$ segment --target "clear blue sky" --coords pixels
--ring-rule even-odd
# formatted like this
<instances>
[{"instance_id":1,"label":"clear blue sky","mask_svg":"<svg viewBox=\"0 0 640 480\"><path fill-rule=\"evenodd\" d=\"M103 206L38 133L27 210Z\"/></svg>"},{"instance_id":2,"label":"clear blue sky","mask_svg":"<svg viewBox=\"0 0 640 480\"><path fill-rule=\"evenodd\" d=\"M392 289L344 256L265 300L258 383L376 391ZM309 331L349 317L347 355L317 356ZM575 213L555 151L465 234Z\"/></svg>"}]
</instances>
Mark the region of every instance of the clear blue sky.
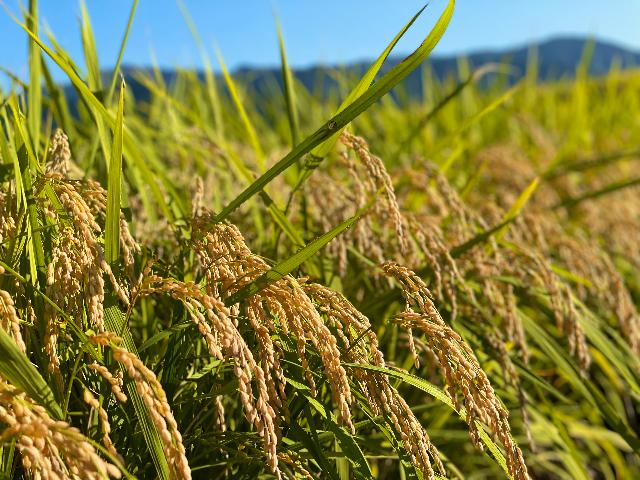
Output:
<instances>
[{"instance_id":1,"label":"clear blue sky","mask_svg":"<svg viewBox=\"0 0 640 480\"><path fill-rule=\"evenodd\" d=\"M278 65L278 53L272 11L276 10L282 23L290 62L296 67L320 62L339 63L374 57L404 24L422 5L424 0L330 0L314 1L290 0L184 0L208 48L218 45L231 69L243 65ZM458 0L452 24L436 51L440 54L463 53L485 48L506 47L564 34L592 35L640 50L640 0ZM175 0L140 0L125 58L126 64L149 65L152 51L161 66L199 66L199 56ZM95 30L101 65L107 67L113 64L127 17L130 0L86 0ZM40 0L41 17L76 60L80 60L82 55L78 25L79 0ZM4 11L0 10L0 65L24 78L26 73L26 40L23 33ZM419 43L444 7L446 0L432 0L420 19L399 46L397 52L408 52ZM20 0L3 0L11 12L18 13Z\"/></svg>"}]
</instances>

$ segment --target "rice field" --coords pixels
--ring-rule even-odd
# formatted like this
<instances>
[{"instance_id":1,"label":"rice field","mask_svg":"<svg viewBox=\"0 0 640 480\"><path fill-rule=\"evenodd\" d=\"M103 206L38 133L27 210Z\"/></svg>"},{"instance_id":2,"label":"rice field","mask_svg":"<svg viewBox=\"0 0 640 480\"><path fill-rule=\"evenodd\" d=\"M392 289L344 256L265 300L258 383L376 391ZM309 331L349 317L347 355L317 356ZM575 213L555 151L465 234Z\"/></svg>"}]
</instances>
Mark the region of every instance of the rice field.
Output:
<instances>
[{"instance_id":1,"label":"rice field","mask_svg":"<svg viewBox=\"0 0 640 480\"><path fill-rule=\"evenodd\" d=\"M133 3L114 75L102 75L89 17L84 6L80 26L85 58L72 59L41 27L36 0L31 0L20 22L29 42L30 75L0 95L0 478L51 479L296 479L640 479L640 169L640 72L615 69L601 79L587 76L588 52L575 78L540 84L533 55L526 77L514 84L503 66L488 66L475 71L461 58L457 76L439 80L424 63L454 16L454 0L442 12L428 11L434 27L407 60L382 74L381 66L414 17L360 79L337 71L340 86L326 96L305 90L288 66L283 32L279 32L283 77L258 96L227 70L220 55L215 70L194 28L194 48L203 51L205 74L182 70L170 85L158 69L135 74L150 98L137 99L117 73L138 2ZM422 71L426 95L420 99L404 94L402 80L415 69ZM76 96L71 100L52 70L63 71Z\"/></svg>"}]
</instances>

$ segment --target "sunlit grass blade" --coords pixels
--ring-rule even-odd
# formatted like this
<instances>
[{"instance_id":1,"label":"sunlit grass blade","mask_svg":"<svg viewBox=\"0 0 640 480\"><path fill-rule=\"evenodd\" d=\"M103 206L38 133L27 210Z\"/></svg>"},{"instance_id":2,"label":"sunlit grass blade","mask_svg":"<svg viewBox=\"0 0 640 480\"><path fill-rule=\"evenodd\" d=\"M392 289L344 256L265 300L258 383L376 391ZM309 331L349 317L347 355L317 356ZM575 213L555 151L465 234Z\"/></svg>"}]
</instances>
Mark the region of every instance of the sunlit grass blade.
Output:
<instances>
[{"instance_id":1,"label":"sunlit grass blade","mask_svg":"<svg viewBox=\"0 0 640 480\"><path fill-rule=\"evenodd\" d=\"M264 171L264 167L265 155L254 126L250 119L242 100L239 89L236 83L227 68L221 53L218 50L217 54L218 62L222 70L224 80L234 105L239 115L250 145L251 145L256 156L257 163L261 171Z\"/></svg>"},{"instance_id":2,"label":"sunlit grass blade","mask_svg":"<svg viewBox=\"0 0 640 480\"><path fill-rule=\"evenodd\" d=\"M281 66L281 74L283 82L284 96L285 102L287 109L287 116L291 138L291 148L295 147L299 141L299 133L300 129L299 124L298 106L297 105L293 74L289 65L287 57L281 24L276 17L276 24Z\"/></svg>"},{"instance_id":3,"label":"sunlit grass blade","mask_svg":"<svg viewBox=\"0 0 640 480\"><path fill-rule=\"evenodd\" d=\"M425 4L414 16L398 33L387 46L372 65L368 69L337 110L336 114L340 113L366 92L371 86L380 69L391 52L396 45L425 9ZM329 139L317 147L312 150L311 155L322 160L334 146L343 127ZM403 61L406 61L412 57L409 57Z\"/></svg>"},{"instance_id":4,"label":"sunlit grass blade","mask_svg":"<svg viewBox=\"0 0 640 480\"><path fill-rule=\"evenodd\" d=\"M521 193L514 203L503 217L503 223L508 223L495 233L495 238L499 241L505 234L507 230L509 221L518 217L523 209L537 189L540 181L540 177L535 177L531 182Z\"/></svg>"},{"instance_id":5,"label":"sunlit grass blade","mask_svg":"<svg viewBox=\"0 0 640 480\"><path fill-rule=\"evenodd\" d=\"M110 264L114 264L119 259L120 239L120 215L122 160L122 146L125 85L124 81L121 81L120 93L112 146L108 179L107 202L105 240L105 255L106 261Z\"/></svg>"},{"instance_id":6,"label":"sunlit grass blade","mask_svg":"<svg viewBox=\"0 0 640 480\"><path fill-rule=\"evenodd\" d=\"M85 1L82 0L80 4L81 8L81 33L85 62L87 70L87 80L88 86L96 97L103 102L104 94L98 56L93 30ZM109 156L111 148L107 127L105 124L105 120L95 108L94 106L90 106L97 126L98 136L94 141L92 149L87 159L88 164L93 164L94 158L97 150L98 142L101 146L107 172L109 167Z\"/></svg>"},{"instance_id":7,"label":"sunlit grass blade","mask_svg":"<svg viewBox=\"0 0 640 480\"><path fill-rule=\"evenodd\" d=\"M445 137L434 146L432 147L432 151L437 152L454 142L456 139L460 138L463 133L480 122L484 118L506 102L517 92L521 89L521 85L519 83L491 102L475 114L468 118L449 135Z\"/></svg>"},{"instance_id":8,"label":"sunlit grass blade","mask_svg":"<svg viewBox=\"0 0 640 480\"><path fill-rule=\"evenodd\" d=\"M614 182L604 187L591 191L586 192L578 196L569 198L560 202L554 206L555 209L564 208L572 208L587 200L592 200L628 188L640 185L640 177L627 179Z\"/></svg>"},{"instance_id":9,"label":"sunlit grass blade","mask_svg":"<svg viewBox=\"0 0 640 480\"><path fill-rule=\"evenodd\" d=\"M224 138L224 123L222 119L222 107L217 85L216 76L211 64L207 51L190 14L183 1L179 0L178 6L197 46L200 50L204 68L204 74L207 94L216 132L218 138Z\"/></svg>"},{"instance_id":10,"label":"sunlit grass blade","mask_svg":"<svg viewBox=\"0 0 640 480\"><path fill-rule=\"evenodd\" d=\"M606 166L620 161L638 159L640 156L640 150L633 148L604 155L594 158L580 159L555 165L553 168L549 169L542 174L543 178L548 179L552 179L561 176L570 174L574 172L582 172Z\"/></svg>"},{"instance_id":11,"label":"sunlit grass blade","mask_svg":"<svg viewBox=\"0 0 640 480\"><path fill-rule=\"evenodd\" d=\"M55 121L63 130L72 141L76 133L66 96L64 90L53 78L46 63L42 61L42 72L45 82L46 89L49 97L49 104Z\"/></svg>"},{"instance_id":12,"label":"sunlit grass blade","mask_svg":"<svg viewBox=\"0 0 640 480\"><path fill-rule=\"evenodd\" d=\"M333 135L370 107L375 102L397 85L427 57L444 34L452 15L455 4L455 0L450 0L445 10L430 33L416 51L384 75L369 89L303 141L294 149L247 188L216 216L216 221L222 221L232 212L260 191L276 177L291 166L303 155L322 143Z\"/></svg>"},{"instance_id":13,"label":"sunlit grass blade","mask_svg":"<svg viewBox=\"0 0 640 480\"><path fill-rule=\"evenodd\" d=\"M164 480L170 480L169 467L169 462L165 455L163 444L158 431L155 425L151 419L151 414L139 394L133 380L128 380L125 384L127 388L127 392L133 404L136 413L136 417L145 439L155 467L158 477ZM129 351L139 356L132 336L127 326L125 316L113 302L105 310L105 324L108 330L114 332L122 337L124 347ZM112 297L111 302L115 301Z\"/></svg>"},{"instance_id":14,"label":"sunlit grass blade","mask_svg":"<svg viewBox=\"0 0 640 480\"><path fill-rule=\"evenodd\" d=\"M590 380L580 375L579 370L572 360L562 350L551 336L546 333L542 327L526 315L520 314L525 327L531 334L532 340L537 343L554 362L565 377L589 402L599 413L627 442L630 446L636 450L640 448L640 439L618 415L604 396Z\"/></svg>"},{"instance_id":15,"label":"sunlit grass blade","mask_svg":"<svg viewBox=\"0 0 640 480\"><path fill-rule=\"evenodd\" d=\"M29 40L29 78L28 101L28 114L29 133L35 145L39 145L39 141L42 113L42 80L41 76L42 58L40 50L35 41ZM26 25L37 34L39 26L38 5L38 0L29 0L28 14L26 17Z\"/></svg>"},{"instance_id":16,"label":"sunlit grass blade","mask_svg":"<svg viewBox=\"0 0 640 480\"><path fill-rule=\"evenodd\" d=\"M29 241L27 245L29 252L28 257L32 284L36 285L44 281L45 263L45 255L41 232L41 220L34 196L33 189L34 177L40 167L29 136L26 120L20 111L14 96L11 106L15 129L15 149L18 161L16 175L20 177L20 183L24 189L24 195L28 216L28 231Z\"/></svg>"},{"instance_id":17,"label":"sunlit grass blade","mask_svg":"<svg viewBox=\"0 0 640 480\"><path fill-rule=\"evenodd\" d=\"M421 118L417 121L410 132L403 141L400 142L394 158L398 157L400 153L406 150L425 127L438 113L455 99L459 97L466 88L473 84L478 82L484 77L490 73L498 72L506 68L500 65L494 65L488 64L476 70L463 81L458 84L454 89L433 107Z\"/></svg>"},{"instance_id":18,"label":"sunlit grass blade","mask_svg":"<svg viewBox=\"0 0 640 480\"><path fill-rule=\"evenodd\" d=\"M287 382L299 391L314 410L325 420L325 424L330 432L334 435L341 448L352 467L355 478L365 480L372 479L373 475L366 459L361 449L356 440L345 428L338 425L335 415L327 411L321 403L310 395L309 388L305 385L287 378Z\"/></svg>"},{"instance_id":19,"label":"sunlit grass blade","mask_svg":"<svg viewBox=\"0 0 640 480\"><path fill-rule=\"evenodd\" d=\"M133 0L130 11L122 41L121 42L116 61L114 66L111 80L105 96L105 102L108 106L114 93L120 71L125 49L131 29L139 0Z\"/></svg>"},{"instance_id":20,"label":"sunlit grass blade","mask_svg":"<svg viewBox=\"0 0 640 480\"><path fill-rule=\"evenodd\" d=\"M370 88L372 83L391 52L396 45L425 9L425 4L414 16L396 35L366 72L340 105L336 111L336 115L343 111ZM319 164L335 146L340 134L349 122L343 126L341 126L337 132L332 134L329 138L311 150L309 156L297 181L292 190L291 195L297 192Z\"/></svg>"}]
</instances>

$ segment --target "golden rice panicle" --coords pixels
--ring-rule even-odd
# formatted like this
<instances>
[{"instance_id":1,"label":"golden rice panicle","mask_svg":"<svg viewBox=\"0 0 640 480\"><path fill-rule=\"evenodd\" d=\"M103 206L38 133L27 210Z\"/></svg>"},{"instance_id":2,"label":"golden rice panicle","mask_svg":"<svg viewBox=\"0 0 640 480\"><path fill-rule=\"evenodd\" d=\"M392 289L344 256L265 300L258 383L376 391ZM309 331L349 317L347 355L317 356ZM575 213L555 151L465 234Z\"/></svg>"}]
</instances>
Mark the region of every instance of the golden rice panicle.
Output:
<instances>
[{"instance_id":1,"label":"golden rice panicle","mask_svg":"<svg viewBox=\"0 0 640 480\"><path fill-rule=\"evenodd\" d=\"M26 346L23 340L20 325L20 320L16 311L12 297L7 291L0 289L0 327L12 337L18 347L23 353L26 352ZM0 265L0 274L2 274L4 269Z\"/></svg>"},{"instance_id":2,"label":"golden rice panicle","mask_svg":"<svg viewBox=\"0 0 640 480\"><path fill-rule=\"evenodd\" d=\"M53 246L52 258L47 268L47 278L46 291L47 295L57 306L65 311L70 316L80 315L80 311L82 307L83 272L82 267L83 258L80 253L80 241L75 235L73 229L62 227L59 232L59 241ZM54 373L58 372L60 363L58 356L57 345L61 321L60 312L47 302L44 313L45 331L44 347L49 360L48 367L49 372Z\"/></svg>"},{"instance_id":3,"label":"golden rice panicle","mask_svg":"<svg viewBox=\"0 0 640 480\"><path fill-rule=\"evenodd\" d=\"M123 386L121 377L115 376L108 370L108 368L95 362L87 365L87 368L95 372L103 378L109 385L113 394L118 401L122 403L126 403L127 399L126 395L122 389Z\"/></svg>"},{"instance_id":4,"label":"golden rice panicle","mask_svg":"<svg viewBox=\"0 0 640 480\"><path fill-rule=\"evenodd\" d=\"M215 424L218 430L223 432L227 431L227 427L225 419L225 412L222 395L216 395L213 400L213 407L215 411Z\"/></svg>"},{"instance_id":5,"label":"golden rice panicle","mask_svg":"<svg viewBox=\"0 0 640 480\"><path fill-rule=\"evenodd\" d=\"M382 267L386 274L394 278L400 283L403 294L407 302L407 309L396 316L396 322L404 328L422 331L425 337L425 342L435 354L446 381L446 391L455 405L459 409L458 390L462 392L471 439L476 447L482 449L477 420L489 426L499 439L505 448L508 467L512 477L519 479L528 479L528 473L520 450L511 437L507 411L497 397L486 375L471 348L456 332L445 323L430 298L428 290L423 281L408 269L392 263L386 263Z\"/></svg>"},{"instance_id":6,"label":"golden rice panicle","mask_svg":"<svg viewBox=\"0 0 640 480\"><path fill-rule=\"evenodd\" d=\"M377 415L386 414L401 439L408 456L427 479L436 479L432 464L432 460L440 472L445 475L445 469L441 461L437 450L430 440L428 435L404 400L391 384L386 376L355 367L351 372L362 389L373 412ZM370 364L385 367L384 354L379 350L377 336L371 329L369 319L355 308L344 296L324 286L313 283L303 283L302 287L313 300L317 307L326 317L329 324L335 328L346 352L346 360L351 363Z\"/></svg>"},{"instance_id":7,"label":"golden rice panicle","mask_svg":"<svg viewBox=\"0 0 640 480\"><path fill-rule=\"evenodd\" d=\"M386 275L393 278L400 284L402 294L405 299L407 306L407 310L414 309L417 311L429 316L431 321L441 325L446 325L435 305L432 299L432 295L425 282L411 270L393 262L386 262L380 266Z\"/></svg>"},{"instance_id":8,"label":"golden rice panicle","mask_svg":"<svg viewBox=\"0 0 640 480\"><path fill-rule=\"evenodd\" d=\"M163 278L151 272L151 263L143 271L140 288L136 293L137 298L153 294L164 293L182 302L206 343L210 355L220 360L234 359L234 374L238 378L240 398L247 420L254 425L263 440L268 464L274 474L280 476L277 460L277 446L280 433L277 413L283 404L275 391L269 370L263 370L261 366L257 365L251 351L240 334L231 318L230 311L219 299L202 292L194 282L182 282L172 279ZM224 428L223 408L221 402L216 402L217 423ZM254 398L252 383L253 379L257 384L258 398ZM284 375L281 373L281 381L284 382Z\"/></svg>"},{"instance_id":9,"label":"golden rice panicle","mask_svg":"<svg viewBox=\"0 0 640 480\"><path fill-rule=\"evenodd\" d=\"M104 446L107 450L114 458L118 458L120 462L124 462L122 458L118 453L110 437L111 427L108 415L106 411L100 403L88 389L85 389L83 393L83 400L88 405L97 413L99 419L101 432L102 434L101 440Z\"/></svg>"},{"instance_id":10,"label":"golden rice panicle","mask_svg":"<svg viewBox=\"0 0 640 480\"><path fill-rule=\"evenodd\" d=\"M572 284L571 289L575 296L584 302L596 300L606 311L615 315L623 335L633 352L640 354L640 317L630 292L610 253L603 249L598 241L592 239L590 232L576 232L569 235L557 220L541 214L534 215L529 214L526 220L521 220L516 228L509 229L511 234L517 234L518 241L523 245L534 244L540 257L547 257L555 256L569 270L590 281L592 286L584 285L580 283ZM550 273L542 273L543 278L549 277ZM552 285L550 291L558 291ZM543 263L542 258L537 261Z\"/></svg>"},{"instance_id":11,"label":"golden rice panicle","mask_svg":"<svg viewBox=\"0 0 640 480\"><path fill-rule=\"evenodd\" d=\"M68 175L71 158L71 153L68 138L64 132L59 128L55 130L51 140L46 161L45 170L47 174L55 174L65 177Z\"/></svg>"},{"instance_id":12,"label":"golden rice panicle","mask_svg":"<svg viewBox=\"0 0 640 480\"><path fill-rule=\"evenodd\" d=\"M529 255L529 258L536 268L536 272L549 295L549 299L558 330L566 335L570 352L577 360L582 374L586 375L591 362L591 357L589 353L585 334L577 319L577 313L575 308L573 295L569 287L559 281L556 275L548 264L540 255L534 253Z\"/></svg>"},{"instance_id":13,"label":"golden rice panicle","mask_svg":"<svg viewBox=\"0 0 640 480\"><path fill-rule=\"evenodd\" d=\"M186 451L182 441L182 437L179 431L163 388L153 372L145 366L143 362L134 354L122 348L112 347L114 359L123 365L128 375L133 381L138 393L150 412L152 420L159 432L170 469L172 473L172 478L181 479L191 479L191 472L186 455Z\"/></svg>"},{"instance_id":14,"label":"golden rice panicle","mask_svg":"<svg viewBox=\"0 0 640 480\"><path fill-rule=\"evenodd\" d=\"M12 197L9 193L0 192L0 249L2 248L2 244L7 240L14 237L16 232L16 216L12 206L15 204Z\"/></svg>"},{"instance_id":15,"label":"golden rice panicle","mask_svg":"<svg viewBox=\"0 0 640 480\"><path fill-rule=\"evenodd\" d=\"M297 349L310 388L315 392L315 383L306 358L305 345L308 339L315 346L319 353L331 388L332 397L339 410L339 417L346 426L353 430L349 405L353 401L345 371L340 362L340 352L337 346L337 341L326 326L310 299L293 277L288 276L270 284L245 302L245 312L255 328L262 326L275 331L276 325L270 317L272 312L278 320L280 328L286 333L293 333L296 339ZM207 288L211 296L230 295L269 269L268 265L261 259L250 251L236 226L225 224L214 224L207 230L201 231L201 239L196 245L200 263L207 277ZM274 364L276 376L280 376L278 365Z\"/></svg>"},{"instance_id":16,"label":"golden rice panicle","mask_svg":"<svg viewBox=\"0 0 640 480\"><path fill-rule=\"evenodd\" d=\"M64 234L58 237L52 261L53 267L49 266L49 275L48 284L53 290L57 288L56 276L51 273L56 271L57 261L62 257L67 268L61 274L70 274L81 278L83 287L82 291L90 323L93 328L99 331L104 331L104 312L105 284L103 276L107 276L114 292L124 305L129 305L128 294L116 279L110 267L105 261L103 249L97 240L101 230L88 203L72 182L60 178L48 177L49 181L64 208L71 216L72 224L64 228ZM74 261L67 261L64 257L73 257ZM80 299L75 297L76 303ZM67 291L60 294L66 295Z\"/></svg>"},{"instance_id":17,"label":"golden rice panicle","mask_svg":"<svg viewBox=\"0 0 640 480\"><path fill-rule=\"evenodd\" d=\"M17 448L21 455L24 469L33 478L103 480L107 478L121 479L121 472L117 467L101 458L87 438L77 429L65 422L52 419L43 407L35 403L8 383L0 380L0 422L6 426L0 433L0 442L4 443L15 438Z\"/></svg>"},{"instance_id":18,"label":"golden rice panicle","mask_svg":"<svg viewBox=\"0 0 640 480\"><path fill-rule=\"evenodd\" d=\"M615 301L615 312L621 327L624 336L632 350L636 355L640 355L640 314L635 306L628 289L624 285L623 280L618 273L611 288L611 295Z\"/></svg>"},{"instance_id":19,"label":"golden rice panicle","mask_svg":"<svg viewBox=\"0 0 640 480\"><path fill-rule=\"evenodd\" d=\"M107 192L98 182L88 179L81 182L75 182L74 185L88 206L92 215L96 218L100 218L104 220L106 218L107 198ZM123 263L130 278L132 278L135 259L134 255L141 252L141 248L139 244L131 234L127 220L123 212L121 211L119 221L119 241Z\"/></svg>"},{"instance_id":20,"label":"golden rice panicle","mask_svg":"<svg viewBox=\"0 0 640 480\"><path fill-rule=\"evenodd\" d=\"M449 301L451 308L451 317L454 321L458 312L457 285L465 284L456 262L451 255L442 231L435 222L416 218L416 216L409 216L407 220L408 229L411 233L416 245L418 254L424 257L431 268L434 276L434 287L432 291L437 299L441 301ZM423 262L420 257L419 262Z\"/></svg>"},{"instance_id":21,"label":"golden rice panicle","mask_svg":"<svg viewBox=\"0 0 640 480\"><path fill-rule=\"evenodd\" d=\"M303 192L305 203L309 206L307 214L311 218L316 228L322 231L329 231L335 224L335 220L356 212L366 204L367 200L367 191L356 168L355 162L349 161L347 152L341 152L340 158L343 162L339 165L349 172L353 186L329 173L322 170L317 172L307 180L303 186ZM335 238L327 245L327 250L335 261L337 272L342 278L347 274L348 262L348 248L355 244L359 251L372 258L382 261L382 250L380 246L380 237L371 234L373 228L372 215L365 213L353 227Z\"/></svg>"},{"instance_id":22,"label":"golden rice panicle","mask_svg":"<svg viewBox=\"0 0 640 480\"><path fill-rule=\"evenodd\" d=\"M371 180L376 187L371 190L375 191L382 188L385 194L386 213L393 222L397 239L403 252L408 251L408 240L405 231L404 222L397 200L392 182L384 164L379 157L372 155L366 142L363 138L355 136L345 131L341 136L340 139L343 144L354 151L360 161L366 168Z\"/></svg>"}]
</instances>

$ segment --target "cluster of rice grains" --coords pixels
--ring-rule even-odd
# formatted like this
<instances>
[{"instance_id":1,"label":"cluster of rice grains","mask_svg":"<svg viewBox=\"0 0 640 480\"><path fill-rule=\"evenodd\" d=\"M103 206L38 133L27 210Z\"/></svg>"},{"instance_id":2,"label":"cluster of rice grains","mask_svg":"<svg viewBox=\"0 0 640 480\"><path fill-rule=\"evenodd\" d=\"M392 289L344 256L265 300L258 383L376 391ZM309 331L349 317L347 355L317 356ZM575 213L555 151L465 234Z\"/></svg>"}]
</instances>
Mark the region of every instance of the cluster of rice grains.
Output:
<instances>
[{"instance_id":1,"label":"cluster of rice grains","mask_svg":"<svg viewBox=\"0 0 640 480\"><path fill-rule=\"evenodd\" d=\"M103 459L89 440L77 428L70 426L67 422L53 419L42 406L36 404L24 394L0 378L0 421L3 425L0 439L2 443L15 439L17 448L21 455L24 468L34 479L44 479L61 480L70 478L79 479L88 479L121 478L121 471L113 464Z\"/></svg>"},{"instance_id":2,"label":"cluster of rice grains","mask_svg":"<svg viewBox=\"0 0 640 480\"><path fill-rule=\"evenodd\" d=\"M49 222L59 224L57 234L53 239L51 260L47 267L47 296L69 316L78 316L86 304L89 326L99 332L104 332L105 274L108 279L114 293L126 307L130 304L127 290L116 279L104 256L103 248L98 239L102 229L97 221L104 217L106 209L106 191L95 181L74 181L67 178L71 156L67 138L61 130L57 130L51 142L45 176L39 188L52 188L54 200L45 195L39 197ZM60 362L57 353L60 320L58 310L47 304L45 311L46 334L45 346L49 359L49 371L58 372ZM130 270L133 266L133 253L140 249L130 234L125 221L121 221L120 241L126 268Z\"/></svg>"},{"instance_id":3,"label":"cluster of rice grains","mask_svg":"<svg viewBox=\"0 0 640 480\"><path fill-rule=\"evenodd\" d=\"M589 375L591 359L587 337L578 318L583 304L595 305L613 322L617 323L632 352L640 354L640 315L612 257L637 245L621 232L624 214L602 219L601 210L584 206L581 214L599 237L612 239L606 249L585 230L569 231L563 227L561 214L551 216L545 209L561 200L552 188L542 188L523 215L504 232L504 241L491 237L466 249L466 242L497 225L533 173L518 156L517 148L491 148L480 155L522 170L522 175L503 175L498 167L487 181L499 192L495 200L462 195L433 164L417 159L413 168L397 168L392 176L362 138L348 133L341 134L339 155L312 175L303 188L312 231L327 231L343 218L373 202L360 221L328 245L328 257L359 310L340 292L304 277L285 276L273 282L261 281L270 264L251 251L239 229L233 224L215 223L205 205L203 184L198 180L189 240L154 230L157 244L191 248L195 254L195 267L185 269L183 277L150 261L140 274L135 265L142 252L122 217L119 225L123 272L117 276L105 260L101 238L106 209L106 191L95 181L70 179L74 169L67 137L59 129L51 139L45 170L33 186L37 205L43 214L48 240L44 316L37 320L22 286L0 266L0 326L23 352L29 354L23 323L41 321L49 373L60 391L64 386L62 365L72 361L74 337L63 333L67 321L93 333L89 338L95 348L110 355L114 363L89 362L81 371L82 385L78 390L89 424L97 425L96 436L105 448L101 454L78 429L57 419L0 376L0 442L15 440L25 471L34 478L119 478L128 455L112 440L123 422L111 422L117 409L132 408L124 389L124 374L148 409L169 463L171 478L191 478L189 441L184 441L172 402L155 373L135 354L121 346L115 334L106 331L104 304L110 295L134 317L142 302L165 297L181 303L209 357L229 366L238 386L236 395L248 424L261 438L266 465L278 478L295 474L311 479L312 469L281 441L291 418L292 395L331 400L339 424L355 435L355 416L363 413L387 421L408 460L429 480L446 473L441 456L415 414L383 370L396 367L385 360L383 349L365 301L372 287L384 290L397 283L406 308L397 312L385 304L381 322L390 311L413 357L417 372L443 385L455 409L465 417L473 446L483 450L487 434L497 439L504 449L508 473L517 480L530 478L522 453L512 437L508 410L498 397L470 344L457 332L456 319L479 330L502 368L504 384L515 389L531 451L535 448L528 427L527 400L512 358L529 363L530 353L518 303L523 294L550 315L585 377ZM12 189L0 193L0 251L3 261L21 226ZM223 433L239 428L237 420L230 417L233 400L214 391L210 396L211 428ZM369 278L366 282L351 281L354 265ZM568 283L562 269L585 281ZM640 267L637 252L629 252L629 262ZM306 385L287 381L296 372ZM259 290L247 292L246 286L258 280ZM428 368L420 370L421 353ZM167 252L173 263L179 255Z\"/></svg>"},{"instance_id":4,"label":"cluster of rice grains","mask_svg":"<svg viewBox=\"0 0 640 480\"><path fill-rule=\"evenodd\" d=\"M207 308L210 324L214 326L219 315L242 315L255 333L261 366L246 364L246 358L240 357L244 371L248 365L257 379L258 399L254 402L249 385L241 387L247 416L261 432L268 455L275 450L279 432L265 431L262 425L270 415L269 425L279 426L277 414L283 411L285 382L279 358L286 347L273 341L271 334L290 335L312 396L317 396L316 370L305 346L309 341L318 353L340 421L352 431L351 411L353 396L343 362L347 363L373 414L387 417L402 440L408 456L427 478L434 478L433 462L443 474L444 469L438 454L429 437L404 400L383 374L352 366L370 364L384 368L385 362L369 320L340 294L324 286L286 275L280 280L264 285L262 289L227 310L223 305L216 305L216 313ZM481 445L476 420L482 421L496 433L506 448L510 472L517 478L528 478L522 455L510 436L506 410L499 402L469 347L441 320L437 325L448 338L437 352L453 393L457 385L464 391L471 435L477 447ZM249 250L237 227L226 224L207 224L207 214L195 220L196 251L207 282L207 295L211 298L229 298L269 269L268 265ZM156 290L183 291L176 296L189 303L185 288L192 291L191 298L197 298L200 304L209 303L194 285L181 285L156 279ZM226 336L235 344L238 333L227 334L221 327L216 327L213 336L219 343ZM423 328L427 322L416 312L417 319L406 312L398 319L405 323L415 322ZM212 341L209 327L202 327L204 319L191 312L208 344ZM452 354L461 366L457 370L449 366L447 352L455 345L457 349ZM266 402L269 407L261 416L253 415L253 411ZM237 375L244 383L246 373L240 371ZM435 332L424 330L428 338Z\"/></svg>"},{"instance_id":5,"label":"cluster of rice grains","mask_svg":"<svg viewBox=\"0 0 640 480\"><path fill-rule=\"evenodd\" d=\"M423 281L411 271L394 263L384 263L382 268L386 275L394 278L400 283L402 293L406 301L406 309L394 318L400 325L408 329L410 347L417 363L417 355L413 339L413 328L421 331L424 335L426 346L442 370L446 379L446 391L458 410L460 408L457 390L462 391L466 412L466 420L469 426L471 439L476 447L482 449L478 420L489 426L505 447L507 463L511 475L519 480L528 478L527 468L520 450L511 437L507 411L496 395L486 375L468 344L461 338L459 334L445 323L431 299L431 294Z\"/></svg>"}]
</instances>

